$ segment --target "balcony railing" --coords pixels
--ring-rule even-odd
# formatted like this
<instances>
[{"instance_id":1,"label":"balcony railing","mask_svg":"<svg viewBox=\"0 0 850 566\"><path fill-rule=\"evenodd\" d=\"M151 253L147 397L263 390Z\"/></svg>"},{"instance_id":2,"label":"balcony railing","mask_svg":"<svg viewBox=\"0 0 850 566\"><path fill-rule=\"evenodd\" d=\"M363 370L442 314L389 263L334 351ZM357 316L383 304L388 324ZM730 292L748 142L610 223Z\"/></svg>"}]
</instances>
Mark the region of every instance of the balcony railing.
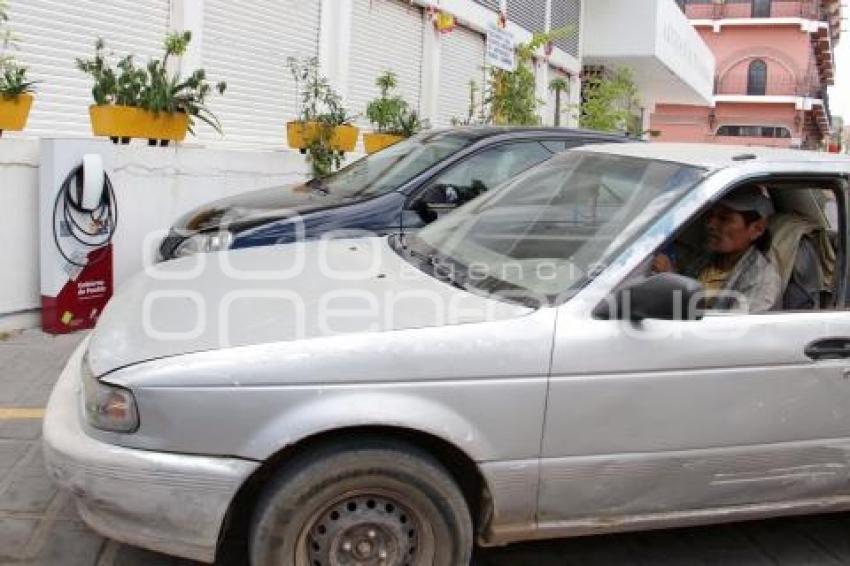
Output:
<instances>
[{"instance_id":1,"label":"balcony railing","mask_svg":"<svg viewBox=\"0 0 850 566\"><path fill-rule=\"evenodd\" d=\"M750 95L773 96L793 96L817 98L821 98L823 93L820 88L807 82L788 79L767 79L763 90L750 85L747 75L731 74L715 81L715 94L720 95Z\"/></svg>"},{"instance_id":2,"label":"balcony railing","mask_svg":"<svg viewBox=\"0 0 850 566\"><path fill-rule=\"evenodd\" d=\"M700 3L689 3L685 8L688 19L716 19L761 17L770 18L798 18L828 21L827 15L822 11L820 0L775 0L769 3L769 12L754 14L754 3L750 0L727 0L727 2L720 4L710 2Z\"/></svg>"}]
</instances>

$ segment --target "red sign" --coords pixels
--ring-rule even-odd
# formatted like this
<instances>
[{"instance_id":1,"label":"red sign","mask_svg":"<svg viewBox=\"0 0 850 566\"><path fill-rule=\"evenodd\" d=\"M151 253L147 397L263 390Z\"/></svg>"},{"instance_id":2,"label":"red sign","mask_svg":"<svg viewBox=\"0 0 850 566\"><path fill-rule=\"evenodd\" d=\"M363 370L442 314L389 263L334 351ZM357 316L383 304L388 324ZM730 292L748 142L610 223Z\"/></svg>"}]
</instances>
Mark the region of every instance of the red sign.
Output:
<instances>
[{"instance_id":1,"label":"red sign","mask_svg":"<svg viewBox=\"0 0 850 566\"><path fill-rule=\"evenodd\" d=\"M69 278L56 297L42 296L42 327L46 332L58 334L93 328L101 312L112 295L113 288L112 269L112 244L88 253L86 264L74 278Z\"/></svg>"}]
</instances>

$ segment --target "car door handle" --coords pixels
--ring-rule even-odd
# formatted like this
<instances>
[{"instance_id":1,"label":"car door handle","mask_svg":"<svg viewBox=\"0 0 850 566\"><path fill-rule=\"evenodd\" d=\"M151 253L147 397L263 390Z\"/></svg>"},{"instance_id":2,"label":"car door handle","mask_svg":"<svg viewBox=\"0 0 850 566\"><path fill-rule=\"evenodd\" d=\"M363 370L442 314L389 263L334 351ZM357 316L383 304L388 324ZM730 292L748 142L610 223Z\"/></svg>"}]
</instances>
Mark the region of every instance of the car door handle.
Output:
<instances>
[{"instance_id":1,"label":"car door handle","mask_svg":"<svg viewBox=\"0 0 850 566\"><path fill-rule=\"evenodd\" d=\"M829 338L816 341L809 344L805 349L805 354L810 358L814 360L822 360L850 358L850 338Z\"/></svg>"}]
</instances>

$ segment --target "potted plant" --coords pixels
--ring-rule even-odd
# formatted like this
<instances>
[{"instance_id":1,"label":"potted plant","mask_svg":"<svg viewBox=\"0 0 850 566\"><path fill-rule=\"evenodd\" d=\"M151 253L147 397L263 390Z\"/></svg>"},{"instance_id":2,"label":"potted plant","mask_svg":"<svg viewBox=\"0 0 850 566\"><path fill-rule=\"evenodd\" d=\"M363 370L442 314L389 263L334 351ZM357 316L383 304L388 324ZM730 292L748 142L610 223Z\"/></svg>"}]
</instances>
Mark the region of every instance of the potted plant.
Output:
<instances>
[{"instance_id":1,"label":"potted plant","mask_svg":"<svg viewBox=\"0 0 850 566\"><path fill-rule=\"evenodd\" d=\"M8 17L5 0L0 0L0 136L4 130L15 131L24 130L33 101L32 93L34 82L27 80L27 68L16 61L9 53L15 47L10 29L8 27Z\"/></svg>"},{"instance_id":2,"label":"potted plant","mask_svg":"<svg viewBox=\"0 0 850 566\"><path fill-rule=\"evenodd\" d=\"M517 125L534 126L540 123L538 111L543 102L536 97L536 83L533 68L535 58L539 50L556 39L572 34L572 28L567 26L544 33L534 33L530 41L516 45L516 69L512 71L493 67L488 70L486 94L482 102L487 109L487 122L496 125Z\"/></svg>"},{"instance_id":3,"label":"potted plant","mask_svg":"<svg viewBox=\"0 0 850 566\"><path fill-rule=\"evenodd\" d=\"M76 67L93 78L92 94L95 104L89 107L93 135L110 137L114 142L128 143L131 138L147 139L151 145L167 145L171 141L182 141L188 131L194 134L195 118L208 124L218 133L222 132L220 122L204 104L213 87L208 83L204 69L197 69L186 79L168 72L167 66L171 57L183 55L191 40L191 32L168 34L164 43L164 55L162 59L152 59L143 67L137 66L132 54L125 56L113 67L105 53L105 45L102 39L96 40L94 57L87 60L76 58ZM224 94L226 83L220 82L215 86L219 94Z\"/></svg>"},{"instance_id":4,"label":"potted plant","mask_svg":"<svg viewBox=\"0 0 850 566\"><path fill-rule=\"evenodd\" d=\"M314 57L302 59L289 57L287 61L295 81L296 101L299 119L287 123L287 140L290 147L306 153L312 142L316 141L328 145L329 149L339 152L349 152L355 150L359 129L351 124L353 117L349 116L343 106L341 97L334 91L326 77L319 74L318 59ZM330 132L320 132L324 128L330 128Z\"/></svg>"},{"instance_id":5,"label":"potted plant","mask_svg":"<svg viewBox=\"0 0 850 566\"><path fill-rule=\"evenodd\" d=\"M397 76L391 71L387 71L376 79L375 83L380 91L380 96L369 103L366 110L367 116L375 128L375 132L364 134L364 145L368 155L390 146L407 137L414 135L421 127L417 113L410 109L406 101L401 96L390 93L397 88Z\"/></svg>"},{"instance_id":6,"label":"potted plant","mask_svg":"<svg viewBox=\"0 0 850 566\"><path fill-rule=\"evenodd\" d=\"M637 136L643 134L639 117L635 111L640 105L637 88L630 70L626 68L616 68L604 74L586 77L583 81L583 101L580 107L580 127L608 132L623 132L628 135Z\"/></svg>"}]
</instances>

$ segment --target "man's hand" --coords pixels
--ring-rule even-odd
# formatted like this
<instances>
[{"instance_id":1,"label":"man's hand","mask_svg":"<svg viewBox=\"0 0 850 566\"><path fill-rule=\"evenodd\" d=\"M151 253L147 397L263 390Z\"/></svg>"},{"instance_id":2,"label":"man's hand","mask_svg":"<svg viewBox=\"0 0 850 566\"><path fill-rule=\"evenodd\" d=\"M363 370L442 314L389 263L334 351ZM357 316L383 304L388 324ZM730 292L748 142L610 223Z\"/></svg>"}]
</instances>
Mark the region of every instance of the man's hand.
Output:
<instances>
[{"instance_id":1,"label":"man's hand","mask_svg":"<svg viewBox=\"0 0 850 566\"><path fill-rule=\"evenodd\" d=\"M675 272L675 267L672 261L667 255L663 254L659 254L653 259L652 266L653 272L658 273L664 273Z\"/></svg>"}]
</instances>

